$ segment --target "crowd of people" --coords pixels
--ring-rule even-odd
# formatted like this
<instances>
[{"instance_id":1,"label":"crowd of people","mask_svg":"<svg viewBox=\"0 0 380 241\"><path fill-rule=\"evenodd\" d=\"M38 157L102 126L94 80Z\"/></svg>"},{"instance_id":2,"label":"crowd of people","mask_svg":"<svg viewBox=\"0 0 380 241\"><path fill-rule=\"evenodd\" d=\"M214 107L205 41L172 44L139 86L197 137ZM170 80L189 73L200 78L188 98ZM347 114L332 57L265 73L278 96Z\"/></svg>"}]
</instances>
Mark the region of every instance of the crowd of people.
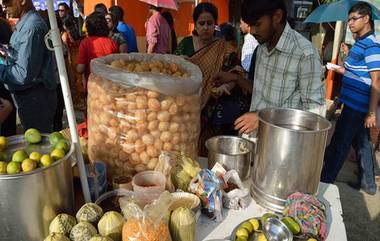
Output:
<instances>
[{"instance_id":1,"label":"crowd of people","mask_svg":"<svg viewBox=\"0 0 380 241\"><path fill-rule=\"evenodd\" d=\"M252 133L258 126L258 111L268 107L294 108L312 112L324 116L326 112L325 89L323 70L319 54L310 41L292 28L288 21L287 9L283 0L244 0L242 5L240 31L244 36L243 45L238 47L235 28L229 23L218 25L218 9L212 3L204 2L197 5L193 12L194 29L191 35L183 38L178 44L172 15L159 7L149 6L150 15L145 24L146 32L146 53L173 54L182 56L198 66L203 76L201 95L201 132L199 144L200 155L205 155L204 142L212 136L246 134ZM31 0L18 1L14 0L3 0L9 17L20 18L12 32L5 18L1 18L1 29L8 27L8 31L1 31L2 57L3 61L0 65L0 79L4 85L0 88L1 100L1 120L5 119L1 129L2 133L15 134L7 131L5 125L8 121L15 125L15 120L12 116L17 111L23 128L36 128L43 132L49 132L62 129L62 111L64 107L53 55L45 46L44 37L48 30L48 21L44 20L44 15L35 11ZM376 190L373 171L373 160L368 135L368 128L375 126L375 115L380 89L380 45L373 35L373 20L367 3L360 3L350 10L349 25L357 40L345 59L345 67L341 100L345 105L331 144L327 149L322 179L326 182L334 182L351 145L357 150L360 165L359 186L372 195ZM133 27L124 22L124 10L118 6L113 6L108 9L104 4L96 4L93 13L86 16L82 13L79 19L73 17L69 5L60 2L57 12L57 17L64 45L66 65L74 98L74 104L85 112L85 103L87 92L87 78L91 72L90 61L95 58L115 53L127 53L138 52L136 37Z\"/></svg>"}]
</instances>

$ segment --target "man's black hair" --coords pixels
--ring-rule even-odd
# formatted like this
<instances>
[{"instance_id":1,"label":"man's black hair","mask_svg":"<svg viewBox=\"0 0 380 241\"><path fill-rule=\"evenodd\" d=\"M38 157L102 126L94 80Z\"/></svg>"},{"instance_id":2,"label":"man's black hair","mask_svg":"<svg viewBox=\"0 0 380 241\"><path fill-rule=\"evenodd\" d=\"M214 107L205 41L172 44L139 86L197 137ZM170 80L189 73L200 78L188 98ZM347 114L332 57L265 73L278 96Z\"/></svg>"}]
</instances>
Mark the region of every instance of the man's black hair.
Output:
<instances>
[{"instance_id":1,"label":"man's black hair","mask_svg":"<svg viewBox=\"0 0 380 241\"><path fill-rule=\"evenodd\" d=\"M263 16L272 15L276 12L275 11L279 9L283 11L283 17L281 21L281 23L286 23L287 19L287 10L285 2L282 0L244 0L242 4L241 11L242 18L244 22L251 26L260 18Z\"/></svg>"},{"instance_id":2,"label":"man's black hair","mask_svg":"<svg viewBox=\"0 0 380 241\"><path fill-rule=\"evenodd\" d=\"M110 12L114 15L116 16L118 22L121 21L123 21L124 17L124 13L123 9L119 6L113 6L109 8L109 12ZM117 25L117 21L115 24Z\"/></svg>"},{"instance_id":3,"label":"man's black hair","mask_svg":"<svg viewBox=\"0 0 380 241\"><path fill-rule=\"evenodd\" d=\"M222 35L227 42L230 41L235 41L236 39L236 30L232 24L230 23L224 23L220 25L220 30Z\"/></svg>"},{"instance_id":4,"label":"man's black hair","mask_svg":"<svg viewBox=\"0 0 380 241\"><path fill-rule=\"evenodd\" d=\"M369 18L371 27L371 29L374 29L374 23L372 15L372 8L370 4L366 2L363 2L361 1L352 6L350 10L349 9L349 14L357 12L358 14L362 16L367 16L368 14Z\"/></svg>"},{"instance_id":5,"label":"man's black hair","mask_svg":"<svg viewBox=\"0 0 380 241\"><path fill-rule=\"evenodd\" d=\"M99 3L97 4L96 4L94 8L94 12L96 12L102 14L103 14L103 17L107 12L107 8L103 3Z\"/></svg>"},{"instance_id":6,"label":"man's black hair","mask_svg":"<svg viewBox=\"0 0 380 241\"><path fill-rule=\"evenodd\" d=\"M91 14L86 18L86 24L87 32L89 36L108 37L109 33L109 31L105 17L103 14L96 12L95 12Z\"/></svg>"}]
</instances>

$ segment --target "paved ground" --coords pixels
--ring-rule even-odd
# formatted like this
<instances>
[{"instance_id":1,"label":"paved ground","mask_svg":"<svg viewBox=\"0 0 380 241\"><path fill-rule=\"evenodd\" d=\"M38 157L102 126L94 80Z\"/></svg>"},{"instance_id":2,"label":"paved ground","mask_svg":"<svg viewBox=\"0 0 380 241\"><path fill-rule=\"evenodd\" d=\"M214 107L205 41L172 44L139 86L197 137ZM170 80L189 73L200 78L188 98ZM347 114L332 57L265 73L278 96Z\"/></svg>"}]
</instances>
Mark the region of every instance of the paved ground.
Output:
<instances>
[{"instance_id":1,"label":"paved ground","mask_svg":"<svg viewBox=\"0 0 380 241\"><path fill-rule=\"evenodd\" d=\"M352 152L347 159L339 175L335 184L339 187L340 194L343 211L343 219L345 224L348 241L380 241L380 188L375 196L371 196L361 191L356 190L347 185L347 181L356 181L357 165L355 161L355 157L352 150ZM380 152L376 153L378 164L380 160ZM378 179L378 187L380 187L380 183Z\"/></svg>"},{"instance_id":2,"label":"paved ground","mask_svg":"<svg viewBox=\"0 0 380 241\"><path fill-rule=\"evenodd\" d=\"M349 180L355 180L353 172L356 168L356 163L347 160L338 178L336 184L339 188L343 212L343 219L346 227L347 237L349 241L380 241L380 192L379 190L375 196L371 196L361 191L354 190L345 183Z\"/></svg>"}]
</instances>

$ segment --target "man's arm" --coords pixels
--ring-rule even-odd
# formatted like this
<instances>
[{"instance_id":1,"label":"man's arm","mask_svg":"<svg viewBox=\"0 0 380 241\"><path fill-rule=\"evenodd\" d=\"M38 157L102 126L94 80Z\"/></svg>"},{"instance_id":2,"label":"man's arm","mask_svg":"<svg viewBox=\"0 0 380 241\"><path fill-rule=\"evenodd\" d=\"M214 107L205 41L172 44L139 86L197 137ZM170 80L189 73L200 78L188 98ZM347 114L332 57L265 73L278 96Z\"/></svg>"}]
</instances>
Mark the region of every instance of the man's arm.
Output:
<instances>
[{"instance_id":1,"label":"man's arm","mask_svg":"<svg viewBox=\"0 0 380 241\"><path fill-rule=\"evenodd\" d=\"M376 111L379 100L380 84L380 61L379 57L380 53L380 44L373 44L375 45L368 46L365 50L365 61L369 71L371 78L371 88L370 92L369 111L364 123L366 128L376 127Z\"/></svg>"},{"instance_id":2,"label":"man's arm","mask_svg":"<svg viewBox=\"0 0 380 241\"><path fill-rule=\"evenodd\" d=\"M376 111L380 97L380 71L374 71L370 73L372 81L371 87L370 98L369 107L369 111L367 116L365 120L365 127L368 128L375 127L376 125Z\"/></svg>"},{"instance_id":3,"label":"man's arm","mask_svg":"<svg viewBox=\"0 0 380 241\"><path fill-rule=\"evenodd\" d=\"M326 111L325 90L325 86L322 80L322 68L319 56L316 50L313 50L313 53L305 56L299 64L299 73L298 75L301 98L303 109L320 115L325 117Z\"/></svg>"},{"instance_id":4,"label":"man's arm","mask_svg":"<svg viewBox=\"0 0 380 241\"><path fill-rule=\"evenodd\" d=\"M44 55L44 51L41 50L45 48L44 38L43 34L33 29L23 33L23 40L17 40L20 41L19 48L16 50L13 49L11 55L13 54L16 56L11 56L9 60L7 65L0 65L0 78L12 89L16 89L21 86L28 85L32 84L35 79L39 77L42 66Z\"/></svg>"}]
</instances>

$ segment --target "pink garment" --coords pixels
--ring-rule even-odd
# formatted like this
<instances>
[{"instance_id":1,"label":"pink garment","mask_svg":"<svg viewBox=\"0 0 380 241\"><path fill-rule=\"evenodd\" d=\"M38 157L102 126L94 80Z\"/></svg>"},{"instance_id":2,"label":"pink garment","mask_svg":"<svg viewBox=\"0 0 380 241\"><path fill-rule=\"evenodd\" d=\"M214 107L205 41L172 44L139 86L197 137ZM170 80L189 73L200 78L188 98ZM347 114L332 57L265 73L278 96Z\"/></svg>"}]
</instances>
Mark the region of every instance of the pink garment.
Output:
<instances>
[{"instance_id":1,"label":"pink garment","mask_svg":"<svg viewBox=\"0 0 380 241\"><path fill-rule=\"evenodd\" d=\"M155 12L149 19L146 25L147 30L146 35L148 45L151 44L156 44L153 52L156 53L160 53L162 54L169 53L170 39L171 35L171 31L170 27L165 19L159 12Z\"/></svg>"}]
</instances>

